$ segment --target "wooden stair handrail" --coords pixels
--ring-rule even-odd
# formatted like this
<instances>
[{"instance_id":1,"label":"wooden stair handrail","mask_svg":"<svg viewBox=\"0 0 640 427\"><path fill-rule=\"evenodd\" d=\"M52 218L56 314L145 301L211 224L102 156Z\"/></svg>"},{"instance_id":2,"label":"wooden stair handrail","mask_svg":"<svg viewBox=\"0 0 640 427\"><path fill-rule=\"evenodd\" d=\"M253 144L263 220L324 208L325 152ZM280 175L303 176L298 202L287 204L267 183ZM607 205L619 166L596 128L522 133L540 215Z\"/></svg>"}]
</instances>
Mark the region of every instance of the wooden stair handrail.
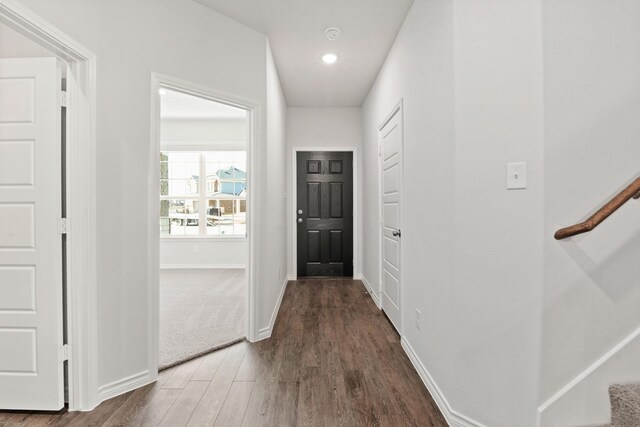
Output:
<instances>
[{"instance_id":1,"label":"wooden stair handrail","mask_svg":"<svg viewBox=\"0 0 640 427\"><path fill-rule=\"evenodd\" d=\"M554 235L555 239L559 240L591 231L632 198L636 199L640 199L640 178L639 177L601 208L584 222L560 229Z\"/></svg>"}]
</instances>

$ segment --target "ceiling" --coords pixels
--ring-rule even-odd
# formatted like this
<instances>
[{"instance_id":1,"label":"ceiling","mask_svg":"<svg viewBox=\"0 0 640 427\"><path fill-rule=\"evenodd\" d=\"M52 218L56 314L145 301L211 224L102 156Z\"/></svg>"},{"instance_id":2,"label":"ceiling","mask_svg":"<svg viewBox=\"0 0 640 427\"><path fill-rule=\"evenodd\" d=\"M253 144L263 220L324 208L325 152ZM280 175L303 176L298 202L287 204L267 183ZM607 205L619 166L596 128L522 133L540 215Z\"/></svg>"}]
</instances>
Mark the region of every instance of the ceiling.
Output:
<instances>
[{"instance_id":1,"label":"ceiling","mask_svg":"<svg viewBox=\"0 0 640 427\"><path fill-rule=\"evenodd\" d=\"M291 107L356 107L361 106L413 1L414 0L194 0L247 26L268 35L273 54L287 103ZM337 40L329 41L323 32L329 27L338 27L343 32ZM320 58L327 52L337 53L339 60L332 65L325 65Z\"/></svg>"},{"instance_id":2,"label":"ceiling","mask_svg":"<svg viewBox=\"0 0 640 427\"><path fill-rule=\"evenodd\" d=\"M224 104L171 90L162 88L160 93L161 101L161 118L166 119L244 119L246 116L246 111L239 108L229 106Z\"/></svg>"}]
</instances>

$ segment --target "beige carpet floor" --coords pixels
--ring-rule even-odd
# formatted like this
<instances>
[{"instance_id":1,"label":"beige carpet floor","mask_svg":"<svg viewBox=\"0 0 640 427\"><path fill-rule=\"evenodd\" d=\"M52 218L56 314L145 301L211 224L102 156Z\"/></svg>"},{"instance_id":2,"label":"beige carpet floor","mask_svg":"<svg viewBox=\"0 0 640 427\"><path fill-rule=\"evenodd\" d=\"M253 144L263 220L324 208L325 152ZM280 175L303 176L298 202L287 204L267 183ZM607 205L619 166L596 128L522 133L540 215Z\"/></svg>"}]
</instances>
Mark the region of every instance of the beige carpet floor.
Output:
<instances>
[{"instance_id":1,"label":"beige carpet floor","mask_svg":"<svg viewBox=\"0 0 640 427\"><path fill-rule=\"evenodd\" d=\"M245 334L245 295L246 291L245 270L241 269L161 269L160 274L160 327L159 360L160 370L243 339Z\"/></svg>"}]
</instances>

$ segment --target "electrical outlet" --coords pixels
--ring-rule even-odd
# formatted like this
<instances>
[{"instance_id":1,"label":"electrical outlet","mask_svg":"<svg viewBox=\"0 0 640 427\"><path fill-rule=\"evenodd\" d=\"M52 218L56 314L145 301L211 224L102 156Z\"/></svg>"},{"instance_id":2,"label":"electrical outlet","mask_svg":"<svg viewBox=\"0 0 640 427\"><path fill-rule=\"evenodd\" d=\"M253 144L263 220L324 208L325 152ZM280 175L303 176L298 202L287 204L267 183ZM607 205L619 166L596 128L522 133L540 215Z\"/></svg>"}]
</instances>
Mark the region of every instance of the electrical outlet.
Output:
<instances>
[{"instance_id":1,"label":"electrical outlet","mask_svg":"<svg viewBox=\"0 0 640 427\"><path fill-rule=\"evenodd\" d=\"M415 317L416 327L419 330L421 330L421 313L419 309L416 309Z\"/></svg>"}]
</instances>

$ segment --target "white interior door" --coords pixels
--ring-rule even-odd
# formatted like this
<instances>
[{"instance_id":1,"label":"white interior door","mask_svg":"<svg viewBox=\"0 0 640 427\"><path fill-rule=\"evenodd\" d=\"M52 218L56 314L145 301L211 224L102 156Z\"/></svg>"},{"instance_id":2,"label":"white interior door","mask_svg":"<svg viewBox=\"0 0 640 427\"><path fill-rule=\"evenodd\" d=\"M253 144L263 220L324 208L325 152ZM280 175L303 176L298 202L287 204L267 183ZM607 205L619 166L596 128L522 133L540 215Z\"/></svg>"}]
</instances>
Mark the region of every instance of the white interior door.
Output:
<instances>
[{"instance_id":1,"label":"white interior door","mask_svg":"<svg viewBox=\"0 0 640 427\"><path fill-rule=\"evenodd\" d=\"M60 128L61 112L58 96L60 83L57 60L53 58L29 58L25 59L0 59L0 409L60 410L64 404L64 384L61 352L63 340L62 261L62 242L57 229L61 212L61 139Z\"/></svg>"},{"instance_id":2,"label":"white interior door","mask_svg":"<svg viewBox=\"0 0 640 427\"><path fill-rule=\"evenodd\" d=\"M397 110L391 118L379 131L379 138L381 162L382 204L382 224L381 229L382 237L382 308L397 330L401 332L401 246L400 242L401 236L401 205L402 183L402 123L400 110Z\"/></svg>"}]
</instances>

